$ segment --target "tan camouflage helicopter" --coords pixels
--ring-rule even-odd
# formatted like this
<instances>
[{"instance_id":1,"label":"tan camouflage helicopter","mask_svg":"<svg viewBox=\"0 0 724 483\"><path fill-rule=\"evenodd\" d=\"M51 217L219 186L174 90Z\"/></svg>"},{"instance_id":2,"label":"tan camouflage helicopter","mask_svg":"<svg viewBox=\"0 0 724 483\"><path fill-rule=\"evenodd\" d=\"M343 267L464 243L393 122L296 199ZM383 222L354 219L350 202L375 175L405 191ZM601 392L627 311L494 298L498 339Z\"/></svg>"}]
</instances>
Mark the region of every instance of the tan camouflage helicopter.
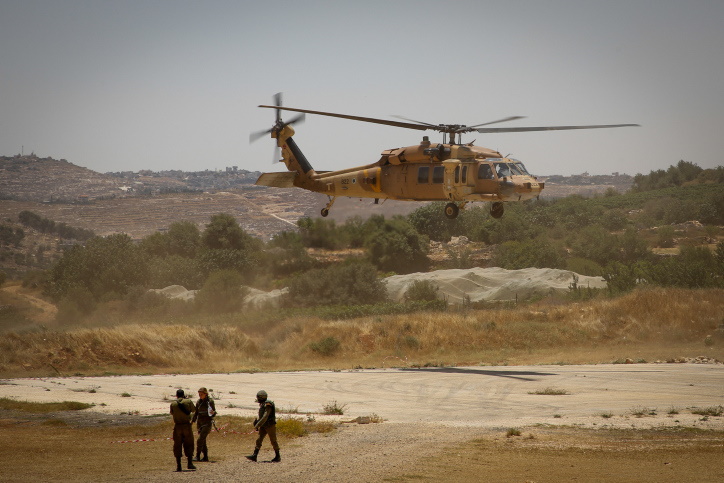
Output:
<instances>
[{"instance_id":1,"label":"tan camouflage helicopter","mask_svg":"<svg viewBox=\"0 0 724 483\"><path fill-rule=\"evenodd\" d=\"M477 201L492 202L490 212L493 218L503 217L505 202L529 200L539 196L545 185L527 172L523 163L515 159L502 156L498 151L461 142L461 135L468 132L489 133L590 129L639 126L635 124L494 128L483 127L491 124L520 119L516 116L471 126L452 124L435 125L395 116L408 122L402 122L286 107L282 106L281 94L276 94L274 106L262 105L258 107L276 109L276 121L273 128L249 135L252 142L268 134L275 139L288 172L262 173L255 185L284 188L297 187L327 195L329 200L321 212L322 217L327 216L337 197L373 198L376 204L382 199L421 201L448 201L443 211L448 218L455 218L467 203ZM434 130L447 134L447 143L432 143L426 135L418 145L384 150L378 161L368 165L333 171L316 172L293 139L295 132L291 125L303 121L306 113L420 130ZM281 110L303 113L288 121L282 121Z\"/></svg>"}]
</instances>

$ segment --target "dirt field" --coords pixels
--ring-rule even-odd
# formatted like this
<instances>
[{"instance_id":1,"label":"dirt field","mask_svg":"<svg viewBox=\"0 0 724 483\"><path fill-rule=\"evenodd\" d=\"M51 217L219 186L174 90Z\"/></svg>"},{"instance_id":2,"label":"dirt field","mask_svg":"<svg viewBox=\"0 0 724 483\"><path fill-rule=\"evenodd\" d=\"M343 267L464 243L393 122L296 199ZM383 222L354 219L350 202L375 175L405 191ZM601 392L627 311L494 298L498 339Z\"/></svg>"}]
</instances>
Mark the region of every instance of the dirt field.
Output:
<instances>
[{"instance_id":1,"label":"dirt field","mask_svg":"<svg viewBox=\"0 0 724 483\"><path fill-rule=\"evenodd\" d=\"M0 409L0 446L13 450L0 452L4 481L174 481L201 478L212 481L459 481L528 482L563 481L709 482L724 479L724 416L715 414L724 401L724 366L720 364L626 364L622 365L435 368L414 370L332 371L274 373L121 376L92 378L7 379L0 384L0 396L36 401L96 401L92 410L37 415ZM220 430L209 437L211 463L196 463L198 470L175 474L170 440L171 424L166 413L175 386L194 387L203 383L215 389ZM225 432L230 415L251 417L254 413L253 394L262 384L274 398L278 408L288 410L278 417L337 421L337 431L281 440L283 462L279 464L252 463L242 457L253 449L254 436L248 423L236 432ZM346 407L344 416L320 415L320 406L332 400ZM344 423L366 414L382 417L385 422L369 424ZM267 441L260 456L266 462L274 456Z\"/></svg>"},{"instance_id":2,"label":"dirt field","mask_svg":"<svg viewBox=\"0 0 724 483\"><path fill-rule=\"evenodd\" d=\"M282 462L278 464L249 462L243 456L253 449L255 436L214 433L209 437L210 463L196 463L197 470L175 473L170 440L171 425L167 423L145 426L93 428L65 426L52 419L42 422L21 423L4 416L0 423L0 444L13 450L2 452L3 481L189 481L201 479L209 481L400 481L475 481L508 482L582 481L591 482L721 482L724 472L721 457L724 450L724 433L689 430L595 430L542 427L524 428L520 436L507 436L504 430L454 430L444 426L384 423L363 425L347 424L330 434L320 434L294 439L280 439ZM268 461L274 456L267 442L259 456ZM124 438L157 440L120 443Z\"/></svg>"}]
</instances>

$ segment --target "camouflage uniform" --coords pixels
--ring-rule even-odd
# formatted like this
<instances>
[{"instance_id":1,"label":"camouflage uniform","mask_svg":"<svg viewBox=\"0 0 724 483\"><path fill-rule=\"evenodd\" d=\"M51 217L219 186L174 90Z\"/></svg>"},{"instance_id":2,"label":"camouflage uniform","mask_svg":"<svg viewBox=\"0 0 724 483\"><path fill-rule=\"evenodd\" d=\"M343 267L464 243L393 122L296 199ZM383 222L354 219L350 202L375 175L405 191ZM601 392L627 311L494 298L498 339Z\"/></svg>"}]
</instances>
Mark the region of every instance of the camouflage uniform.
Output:
<instances>
[{"instance_id":1,"label":"camouflage uniform","mask_svg":"<svg viewBox=\"0 0 724 483\"><path fill-rule=\"evenodd\" d=\"M177 471L181 471L181 465L182 447L185 455L188 459L188 469L195 469L192 460L194 446L194 442L191 424L191 413L195 411L195 407L193 403L190 399L186 398L182 390L177 390L177 400L171 403L170 410L174 420L173 439L173 452L177 462Z\"/></svg>"},{"instance_id":2,"label":"camouflage uniform","mask_svg":"<svg viewBox=\"0 0 724 483\"><path fill-rule=\"evenodd\" d=\"M209 397L206 388L200 388L198 393L203 393L207 396L199 399L196 404L195 413L191 423L197 422L198 439L196 443L196 461L208 461L208 449L206 440L212 428L213 418L216 413L214 400ZM199 458L201 453L203 453L203 459Z\"/></svg>"},{"instance_id":3,"label":"camouflage uniform","mask_svg":"<svg viewBox=\"0 0 724 483\"><path fill-rule=\"evenodd\" d=\"M257 456L261 448L263 441L268 433L269 439L275 452L275 456L272 462L280 462L281 460L276 434L276 429L275 406L273 401L267 400L267 395L265 391L260 391L257 395L257 401L260 405L259 412L259 418L254 423L255 428L260 433L256 441L254 454L246 457L253 461L257 461Z\"/></svg>"}]
</instances>

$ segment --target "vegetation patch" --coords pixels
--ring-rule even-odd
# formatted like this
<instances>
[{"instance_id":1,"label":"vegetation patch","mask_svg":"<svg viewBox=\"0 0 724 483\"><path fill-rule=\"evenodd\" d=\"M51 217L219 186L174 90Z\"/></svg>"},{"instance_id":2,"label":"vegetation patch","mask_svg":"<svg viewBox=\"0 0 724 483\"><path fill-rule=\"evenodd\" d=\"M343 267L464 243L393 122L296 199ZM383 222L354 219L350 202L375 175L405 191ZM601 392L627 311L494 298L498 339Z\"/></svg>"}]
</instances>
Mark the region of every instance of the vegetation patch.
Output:
<instances>
[{"instance_id":1,"label":"vegetation patch","mask_svg":"<svg viewBox=\"0 0 724 483\"><path fill-rule=\"evenodd\" d=\"M536 390L528 393L528 394L541 395L567 395L571 394L566 390L552 387L547 387L545 388Z\"/></svg>"},{"instance_id":2,"label":"vegetation patch","mask_svg":"<svg viewBox=\"0 0 724 483\"><path fill-rule=\"evenodd\" d=\"M718 406L713 406L705 408L692 408L690 413L705 416L714 416L716 417L724 415L724 406L720 405Z\"/></svg>"},{"instance_id":3,"label":"vegetation patch","mask_svg":"<svg viewBox=\"0 0 724 483\"><path fill-rule=\"evenodd\" d=\"M68 401L45 403L22 401L4 397L0 399L0 409L13 410L18 410L35 413L46 413L60 411L73 411L87 409L93 407L93 404L84 403L72 401Z\"/></svg>"},{"instance_id":4,"label":"vegetation patch","mask_svg":"<svg viewBox=\"0 0 724 483\"><path fill-rule=\"evenodd\" d=\"M347 409L347 404L339 405L337 401L335 400L323 406L322 410L322 414L329 415L343 415L345 410Z\"/></svg>"},{"instance_id":5,"label":"vegetation patch","mask_svg":"<svg viewBox=\"0 0 724 483\"><path fill-rule=\"evenodd\" d=\"M309 349L318 354L325 356L331 356L340 350L341 344L339 340L334 337L329 336L321 339L315 342L309 343Z\"/></svg>"}]
</instances>

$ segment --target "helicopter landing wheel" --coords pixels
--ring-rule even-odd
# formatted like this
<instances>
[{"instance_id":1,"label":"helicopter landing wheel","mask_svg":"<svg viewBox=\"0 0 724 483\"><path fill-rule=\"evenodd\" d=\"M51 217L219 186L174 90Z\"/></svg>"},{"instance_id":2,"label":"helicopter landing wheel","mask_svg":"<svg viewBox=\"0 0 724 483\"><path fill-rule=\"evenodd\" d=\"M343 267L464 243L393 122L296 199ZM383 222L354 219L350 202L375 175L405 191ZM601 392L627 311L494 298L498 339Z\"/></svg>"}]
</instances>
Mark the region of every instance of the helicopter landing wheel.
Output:
<instances>
[{"instance_id":1,"label":"helicopter landing wheel","mask_svg":"<svg viewBox=\"0 0 724 483\"><path fill-rule=\"evenodd\" d=\"M444 209L444 215L450 219L454 219L458 216L459 210L459 206L454 203L448 203Z\"/></svg>"},{"instance_id":2,"label":"helicopter landing wheel","mask_svg":"<svg viewBox=\"0 0 724 483\"><path fill-rule=\"evenodd\" d=\"M501 202L494 202L491 206L490 213L492 217L498 219L502 217L504 213L504 204Z\"/></svg>"},{"instance_id":3,"label":"helicopter landing wheel","mask_svg":"<svg viewBox=\"0 0 724 483\"><path fill-rule=\"evenodd\" d=\"M323 208L321 211L321 216L323 217L327 217L329 213L329 210L327 208Z\"/></svg>"}]
</instances>

